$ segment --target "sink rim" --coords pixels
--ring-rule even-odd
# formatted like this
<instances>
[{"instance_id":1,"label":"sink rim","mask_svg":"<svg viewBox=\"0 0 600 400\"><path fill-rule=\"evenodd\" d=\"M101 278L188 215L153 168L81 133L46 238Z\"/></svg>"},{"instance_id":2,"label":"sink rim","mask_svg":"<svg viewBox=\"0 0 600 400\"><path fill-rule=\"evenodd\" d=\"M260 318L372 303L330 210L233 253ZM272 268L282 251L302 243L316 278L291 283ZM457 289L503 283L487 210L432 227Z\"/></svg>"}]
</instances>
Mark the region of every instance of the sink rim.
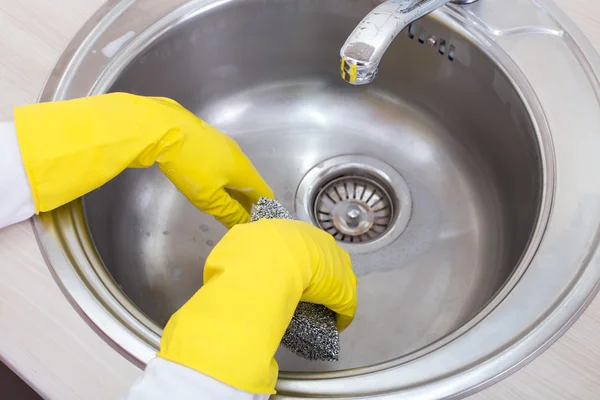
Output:
<instances>
[{"instance_id":1,"label":"sink rim","mask_svg":"<svg viewBox=\"0 0 600 400\"><path fill-rule=\"evenodd\" d=\"M90 291L116 306L135 314L136 307L117 291L111 290L102 282L113 281L102 266L90 238L86 241L87 229L85 226L81 202L78 200L55 211L43 214L33 220L36 234L50 270L68 299L84 317L107 341L117 348L140 367L154 355L161 329L143 328L141 337L135 337L115 319L133 326L158 327L140 312L141 317L106 315L106 311ZM157 25L154 30L144 30L121 49L121 55L117 54L112 60L101 55L92 54L94 41L101 41L102 34L118 21L127 21L126 15L137 8L133 1L112 1L94 15L67 48L70 50L79 49L73 53L66 50L49 79L40 100L47 100L73 97L72 89L75 82L88 81L87 89L78 88L82 94L103 93L119 72L129 61L125 53L137 44L154 38L164 32ZM544 142L542 160L546 193L542 196L546 204L541 208L534 236L545 230L546 217L550 214L550 204L555 190L551 186L554 182L554 156L550 138L539 138L539 135L550 128L541 107L536 111L538 101L531 88L528 88L526 76L515 87L519 91L524 88L532 93L521 93L524 103L530 107L529 112L536 117L531 120L538 125L538 139ZM482 383L488 384L534 357L531 357L550 344L549 341L557 338L575 319L599 289L597 285L590 291L580 293L579 307L572 307L572 312L566 323L557 331L554 327L550 339L534 345L523 353L527 353L525 358L506 370L500 370L479 378L476 386L452 395L463 395L474 390L482 389ZM316 395L317 391L307 391L307 374L282 373L278 386L279 393ZM501 303L513 288L513 284L522 278L526 268L519 267L485 310L494 310ZM436 12L434 17L458 27L466 23L459 7L446 7ZM94 58L96 63L103 56L103 74L95 80L88 70L75 76L73 72ZM174 19L189 18L198 5L211 6L211 0L191 1L169 17ZM442 340L444 345L472 328L476 324L466 325ZM75 269L69 264L86 259L92 270ZM310 375L330 378L347 376L338 372L314 373ZM482 43L487 35L472 27L471 35ZM353 377L357 378L375 370L369 367L354 371ZM340 394L348 394L347 379L339 380ZM519 76L517 64L511 66L513 68L507 76L512 79ZM377 366L377 371L400 363L391 361ZM423 356L427 351L414 353L414 358L401 359L403 363ZM592 70L597 77L600 70L595 56ZM585 41L578 32L569 31L570 35L579 41ZM492 56L503 58L503 52L499 48L494 52L490 50ZM375 392L352 392L362 398ZM497 64L505 66L515 64L506 59ZM574 287L580 277L576 270L572 282ZM434 391L432 386L429 393L420 393L429 399ZM528 253L534 253L532 246L528 246ZM73 221L71 226L65 226L66 221ZM64 244L71 254L65 254ZM170 2L177 5L186 1ZM82 308L82 302L91 303ZM559 303L548 312L555 311ZM163 18L161 22L166 23L168 18ZM87 284L80 280L85 277ZM104 297L108 292L112 297ZM596 271L600 265L594 265ZM523 337L530 333L524 332Z\"/></svg>"}]
</instances>

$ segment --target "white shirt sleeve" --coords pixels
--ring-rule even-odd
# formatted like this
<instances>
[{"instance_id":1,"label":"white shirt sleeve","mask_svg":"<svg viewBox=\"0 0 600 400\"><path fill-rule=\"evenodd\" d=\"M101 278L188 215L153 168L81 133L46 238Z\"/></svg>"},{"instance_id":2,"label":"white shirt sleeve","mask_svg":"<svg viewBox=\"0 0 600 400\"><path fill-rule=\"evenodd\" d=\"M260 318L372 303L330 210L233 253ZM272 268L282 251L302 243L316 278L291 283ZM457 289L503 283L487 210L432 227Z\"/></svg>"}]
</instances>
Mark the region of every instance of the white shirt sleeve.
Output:
<instances>
[{"instance_id":1,"label":"white shirt sleeve","mask_svg":"<svg viewBox=\"0 0 600 400\"><path fill-rule=\"evenodd\" d=\"M248 393L232 387L189 368L160 358L154 358L147 366L142 377L134 383L130 390L123 400L250 400L267 400L270 395Z\"/></svg>"},{"instance_id":2,"label":"white shirt sleeve","mask_svg":"<svg viewBox=\"0 0 600 400\"><path fill-rule=\"evenodd\" d=\"M0 122L0 228L28 219L35 214L35 207L28 179L23 164L17 138L15 124L12 122Z\"/></svg>"}]
</instances>

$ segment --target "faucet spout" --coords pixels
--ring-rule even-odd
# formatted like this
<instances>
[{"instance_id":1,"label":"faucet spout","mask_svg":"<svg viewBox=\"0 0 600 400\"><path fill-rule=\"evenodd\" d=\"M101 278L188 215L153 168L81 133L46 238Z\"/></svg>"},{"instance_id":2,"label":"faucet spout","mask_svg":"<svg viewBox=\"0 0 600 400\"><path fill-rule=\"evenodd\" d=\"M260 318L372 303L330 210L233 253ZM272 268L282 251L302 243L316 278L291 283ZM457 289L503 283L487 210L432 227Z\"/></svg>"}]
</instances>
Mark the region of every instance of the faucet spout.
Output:
<instances>
[{"instance_id":1,"label":"faucet spout","mask_svg":"<svg viewBox=\"0 0 600 400\"><path fill-rule=\"evenodd\" d=\"M351 84L358 85L370 83L375 77L378 70L378 66L386 50L399 33L409 24L451 1L452 0L388 0L371 11L358 25L350 35L340 51L340 66L342 78ZM455 3L469 3L477 0L454 0Z\"/></svg>"}]
</instances>

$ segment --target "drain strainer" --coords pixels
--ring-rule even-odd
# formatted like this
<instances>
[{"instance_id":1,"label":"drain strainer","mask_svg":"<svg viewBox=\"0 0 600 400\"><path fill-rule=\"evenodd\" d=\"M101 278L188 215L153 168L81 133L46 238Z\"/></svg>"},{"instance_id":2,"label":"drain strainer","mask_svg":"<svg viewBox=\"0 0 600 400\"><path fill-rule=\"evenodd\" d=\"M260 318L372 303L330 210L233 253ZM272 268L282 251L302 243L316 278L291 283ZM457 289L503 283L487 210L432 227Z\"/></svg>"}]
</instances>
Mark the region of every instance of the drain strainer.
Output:
<instances>
[{"instance_id":1,"label":"drain strainer","mask_svg":"<svg viewBox=\"0 0 600 400\"><path fill-rule=\"evenodd\" d=\"M405 229L410 219L412 204L408 186L400 174L388 164L370 157L358 155L346 155L325 160L309 170L302 180L296 193L295 212L298 219L310 222L331 234L349 252L360 253L374 251L393 242Z\"/></svg>"},{"instance_id":2,"label":"drain strainer","mask_svg":"<svg viewBox=\"0 0 600 400\"><path fill-rule=\"evenodd\" d=\"M359 176L341 176L325 184L317 194L314 201L314 213L317 225L334 236L337 241L355 243L365 243L377 239L390 228L395 210L394 202L385 188L373 179Z\"/></svg>"}]
</instances>

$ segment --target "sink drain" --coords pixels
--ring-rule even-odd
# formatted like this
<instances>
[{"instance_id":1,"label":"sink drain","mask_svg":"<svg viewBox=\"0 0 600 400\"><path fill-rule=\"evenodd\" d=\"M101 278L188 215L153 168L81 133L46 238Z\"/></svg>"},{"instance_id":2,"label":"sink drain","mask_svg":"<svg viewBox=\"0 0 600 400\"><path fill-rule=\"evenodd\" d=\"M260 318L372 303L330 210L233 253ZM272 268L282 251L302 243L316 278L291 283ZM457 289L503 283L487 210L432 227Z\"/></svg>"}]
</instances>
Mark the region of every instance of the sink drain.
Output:
<instances>
[{"instance_id":1,"label":"sink drain","mask_svg":"<svg viewBox=\"0 0 600 400\"><path fill-rule=\"evenodd\" d=\"M332 235L349 252L368 252L376 250L393 242L404 230L409 222L412 206L410 193L407 184L399 173L390 166L379 160L370 157L357 155L347 155L332 158L318 164L307 173L302 180L296 193L295 212L299 219L310 222Z\"/></svg>"},{"instance_id":2,"label":"sink drain","mask_svg":"<svg viewBox=\"0 0 600 400\"><path fill-rule=\"evenodd\" d=\"M394 214L394 204L391 197L384 187L372 179L359 176L343 176L326 183L316 196L314 203L314 213L317 225L332 235L339 241L353 243L366 243L377 239L390 228Z\"/></svg>"}]
</instances>

